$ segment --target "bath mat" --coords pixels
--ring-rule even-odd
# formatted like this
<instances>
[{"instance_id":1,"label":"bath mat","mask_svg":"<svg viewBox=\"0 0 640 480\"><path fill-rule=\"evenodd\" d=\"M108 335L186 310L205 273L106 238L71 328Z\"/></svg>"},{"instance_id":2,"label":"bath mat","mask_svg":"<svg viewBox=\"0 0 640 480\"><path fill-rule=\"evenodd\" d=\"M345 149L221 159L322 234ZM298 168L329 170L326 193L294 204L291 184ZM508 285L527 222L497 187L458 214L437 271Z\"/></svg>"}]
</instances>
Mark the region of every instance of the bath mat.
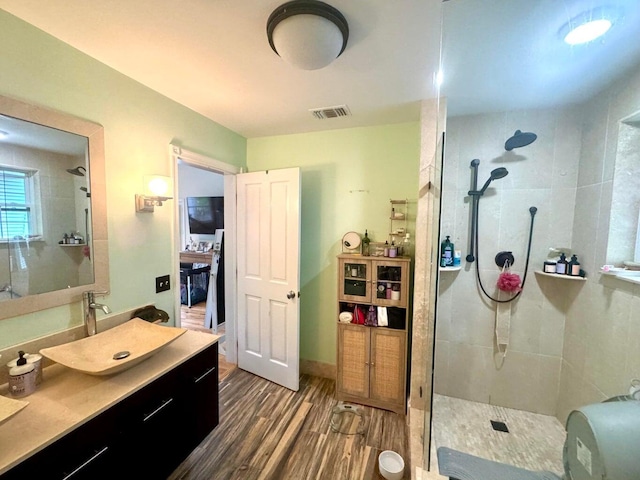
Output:
<instances>
[{"instance_id":1,"label":"bath mat","mask_svg":"<svg viewBox=\"0 0 640 480\"><path fill-rule=\"evenodd\" d=\"M485 459L444 447L439 447L437 451L439 474L457 480L562 480L562 477L550 472L543 471L535 472L519 468L509 465Z\"/></svg>"}]
</instances>

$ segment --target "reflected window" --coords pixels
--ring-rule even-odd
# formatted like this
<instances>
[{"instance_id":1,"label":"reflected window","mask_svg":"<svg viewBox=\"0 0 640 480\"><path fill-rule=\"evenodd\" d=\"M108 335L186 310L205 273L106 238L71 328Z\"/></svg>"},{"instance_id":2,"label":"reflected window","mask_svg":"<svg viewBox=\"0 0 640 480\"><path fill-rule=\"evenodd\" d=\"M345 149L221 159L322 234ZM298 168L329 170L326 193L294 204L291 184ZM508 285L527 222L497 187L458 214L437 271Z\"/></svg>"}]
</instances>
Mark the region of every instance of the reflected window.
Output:
<instances>
[{"instance_id":1,"label":"reflected window","mask_svg":"<svg viewBox=\"0 0 640 480\"><path fill-rule=\"evenodd\" d=\"M0 241L7 241L15 239L27 239L42 235L42 227L39 221L40 201L40 194L37 180L37 171L4 166L0 166Z\"/></svg>"}]
</instances>

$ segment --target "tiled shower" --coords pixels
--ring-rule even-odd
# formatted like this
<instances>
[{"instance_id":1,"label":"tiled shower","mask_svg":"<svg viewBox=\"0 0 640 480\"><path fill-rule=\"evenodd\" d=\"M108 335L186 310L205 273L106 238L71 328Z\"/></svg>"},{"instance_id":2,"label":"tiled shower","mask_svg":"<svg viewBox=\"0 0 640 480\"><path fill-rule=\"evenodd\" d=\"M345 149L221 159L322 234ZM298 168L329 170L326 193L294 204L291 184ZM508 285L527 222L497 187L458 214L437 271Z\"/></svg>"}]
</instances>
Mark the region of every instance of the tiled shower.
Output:
<instances>
[{"instance_id":1,"label":"tiled shower","mask_svg":"<svg viewBox=\"0 0 640 480\"><path fill-rule=\"evenodd\" d=\"M447 118L446 147L443 175L441 235L448 235L462 254L462 270L440 272L436 332L434 390L436 394L554 416L563 424L572 409L627 392L631 378L640 377L640 350L636 345L640 334L640 286L600 275L600 267L615 258L617 243L635 243L635 238L625 238L636 229L640 200L632 197L638 185L627 181L640 173L629 169L638 167L637 116L640 109L640 71L634 71L584 103L555 108L495 113ZM493 259L500 250L512 251L516 261L511 271L523 276L530 217L528 207L537 206L529 270L522 296L510 305L510 340L506 358L494 354L495 304L484 299L476 286L475 265L465 262L469 241L469 211L470 161L480 159L479 181L483 181L496 167L507 167L509 176L493 182L480 202L478 255L483 283L492 294L500 271ZM585 283L538 275L550 248L569 248L577 255L587 275ZM534 144L506 153L503 144L517 129L534 132L539 136Z\"/></svg>"}]
</instances>

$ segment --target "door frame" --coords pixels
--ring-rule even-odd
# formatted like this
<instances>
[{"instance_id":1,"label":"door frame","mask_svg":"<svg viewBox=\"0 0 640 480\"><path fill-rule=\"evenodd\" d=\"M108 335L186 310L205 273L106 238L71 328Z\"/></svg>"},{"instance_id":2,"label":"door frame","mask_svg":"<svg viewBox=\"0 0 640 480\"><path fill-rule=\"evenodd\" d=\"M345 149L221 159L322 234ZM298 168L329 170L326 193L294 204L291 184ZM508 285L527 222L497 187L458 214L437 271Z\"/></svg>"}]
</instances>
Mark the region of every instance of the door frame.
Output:
<instances>
[{"instance_id":1,"label":"door frame","mask_svg":"<svg viewBox=\"0 0 640 480\"><path fill-rule=\"evenodd\" d=\"M178 185L178 165L180 161L189 165L224 175L224 213L225 235L226 239L235 239L237 230L236 209L236 184L235 175L241 172L241 168L204 155L187 150L177 145L170 144L170 157L172 165L174 182L173 195L175 199L179 198ZM225 316L226 358L228 362L237 364L237 282L236 273L237 253L235 241L227 241L225 245L225 253L224 257L225 267ZM172 224L172 253L173 275L174 279L179 279L179 255L180 247L179 208L177 199L174 204L174 220ZM174 313L176 327L181 325L181 311L180 288L174 288Z\"/></svg>"}]
</instances>

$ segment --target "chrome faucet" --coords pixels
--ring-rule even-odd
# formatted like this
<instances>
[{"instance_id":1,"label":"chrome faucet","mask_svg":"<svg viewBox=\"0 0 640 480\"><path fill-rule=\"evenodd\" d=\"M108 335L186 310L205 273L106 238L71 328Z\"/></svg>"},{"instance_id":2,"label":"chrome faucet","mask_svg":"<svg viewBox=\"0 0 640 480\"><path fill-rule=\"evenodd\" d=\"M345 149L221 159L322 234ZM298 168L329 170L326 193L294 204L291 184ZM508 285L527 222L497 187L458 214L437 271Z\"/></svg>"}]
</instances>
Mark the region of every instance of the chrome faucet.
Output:
<instances>
[{"instance_id":1,"label":"chrome faucet","mask_svg":"<svg viewBox=\"0 0 640 480\"><path fill-rule=\"evenodd\" d=\"M105 295L109 293L105 291L103 292L87 291L83 293L83 307L86 330L88 336L92 336L97 333L96 314L97 308L101 310L106 314L112 313L110 309L107 305L96 303L95 298L96 295Z\"/></svg>"}]
</instances>

